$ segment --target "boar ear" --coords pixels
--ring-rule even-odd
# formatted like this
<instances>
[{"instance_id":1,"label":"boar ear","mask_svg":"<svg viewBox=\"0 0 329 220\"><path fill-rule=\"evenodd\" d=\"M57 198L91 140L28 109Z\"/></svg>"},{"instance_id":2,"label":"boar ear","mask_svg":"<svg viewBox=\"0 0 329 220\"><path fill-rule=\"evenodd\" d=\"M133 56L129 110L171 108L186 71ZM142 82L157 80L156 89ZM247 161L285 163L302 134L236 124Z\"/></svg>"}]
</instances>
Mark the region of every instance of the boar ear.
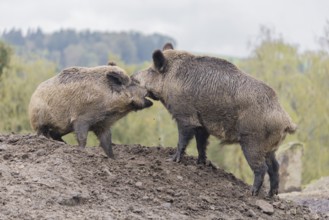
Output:
<instances>
[{"instance_id":1,"label":"boar ear","mask_svg":"<svg viewBox=\"0 0 329 220\"><path fill-rule=\"evenodd\" d=\"M116 63L112 61L109 61L108 64L110 66L116 66Z\"/></svg>"},{"instance_id":2,"label":"boar ear","mask_svg":"<svg viewBox=\"0 0 329 220\"><path fill-rule=\"evenodd\" d=\"M169 43L166 43L163 47L162 51L168 50L172 49L173 51L174 48L172 44L168 42Z\"/></svg>"},{"instance_id":3,"label":"boar ear","mask_svg":"<svg viewBox=\"0 0 329 220\"><path fill-rule=\"evenodd\" d=\"M166 60L163 54L160 50L156 50L153 54L153 60L155 68L160 72L163 73L165 69L166 61Z\"/></svg>"},{"instance_id":4,"label":"boar ear","mask_svg":"<svg viewBox=\"0 0 329 220\"><path fill-rule=\"evenodd\" d=\"M111 71L106 74L106 76L111 86L118 87L116 86L128 85L129 83L129 77L119 72Z\"/></svg>"}]
</instances>

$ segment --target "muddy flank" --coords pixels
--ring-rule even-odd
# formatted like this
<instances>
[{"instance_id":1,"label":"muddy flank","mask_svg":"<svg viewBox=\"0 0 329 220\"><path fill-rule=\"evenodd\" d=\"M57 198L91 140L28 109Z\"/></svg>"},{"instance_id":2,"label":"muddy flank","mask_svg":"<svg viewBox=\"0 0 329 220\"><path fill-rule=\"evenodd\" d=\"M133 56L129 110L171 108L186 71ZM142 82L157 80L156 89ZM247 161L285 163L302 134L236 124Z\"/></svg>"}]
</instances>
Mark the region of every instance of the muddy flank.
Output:
<instances>
[{"instance_id":1,"label":"muddy flank","mask_svg":"<svg viewBox=\"0 0 329 220\"><path fill-rule=\"evenodd\" d=\"M0 135L0 219L326 219L325 215L311 212L306 206L302 206L277 198L269 199L264 196L250 197L250 187L230 174L220 169L215 169L211 166L199 166L195 164L196 159L192 157L186 157L184 161L179 164L167 161L168 156L174 153L174 149L170 148L118 145L114 145L115 160L108 159L100 147L93 147L80 150L76 147L32 135Z\"/></svg>"}]
</instances>

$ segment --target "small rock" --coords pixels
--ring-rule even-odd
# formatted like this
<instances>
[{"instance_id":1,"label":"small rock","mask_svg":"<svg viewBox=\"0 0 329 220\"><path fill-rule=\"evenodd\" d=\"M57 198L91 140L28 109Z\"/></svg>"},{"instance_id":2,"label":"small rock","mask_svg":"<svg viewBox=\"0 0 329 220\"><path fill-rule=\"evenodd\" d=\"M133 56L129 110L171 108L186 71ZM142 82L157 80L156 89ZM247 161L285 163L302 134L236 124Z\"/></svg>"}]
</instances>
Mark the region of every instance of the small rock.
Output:
<instances>
[{"instance_id":1,"label":"small rock","mask_svg":"<svg viewBox=\"0 0 329 220\"><path fill-rule=\"evenodd\" d=\"M279 205L279 209L284 210L286 209L286 205L282 203Z\"/></svg>"},{"instance_id":2,"label":"small rock","mask_svg":"<svg viewBox=\"0 0 329 220\"><path fill-rule=\"evenodd\" d=\"M143 210L137 207L133 207L133 209L131 211L134 213L138 214L143 213Z\"/></svg>"},{"instance_id":3,"label":"small rock","mask_svg":"<svg viewBox=\"0 0 329 220\"><path fill-rule=\"evenodd\" d=\"M11 175L15 177L17 177L19 174L19 172L11 172Z\"/></svg>"},{"instance_id":4,"label":"small rock","mask_svg":"<svg viewBox=\"0 0 329 220\"><path fill-rule=\"evenodd\" d=\"M25 167L24 165L20 165L21 166L17 167L21 169Z\"/></svg>"},{"instance_id":5,"label":"small rock","mask_svg":"<svg viewBox=\"0 0 329 220\"><path fill-rule=\"evenodd\" d=\"M5 154L3 157L4 160L7 160L13 155L9 154Z\"/></svg>"},{"instance_id":6,"label":"small rock","mask_svg":"<svg viewBox=\"0 0 329 220\"><path fill-rule=\"evenodd\" d=\"M198 211L198 210L197 206L192 204L188 204L187 207L189 209L193 211Z\"/></svg>"},{"instance_id":7,"label":"small rock","mask_svg":"<svg viewBox=\"0 0 329 220\"><path fill-rule=\"evenodd\" d=\"M27 154L23 154L21 158L24 159L30 158L29 157L29 155Z\"/></svg>"},{"instance_id":8,"label":"small rock","mask_svg":"<svg viewBox=\"0 0 329 220\"><path fill-rule=\"evenodd\" d=\"M136 165L141 166L145 166L146 164L146 162L144 161L138 161L137 160Z\"/></svg>"},{"instance_id":9,"label":"small rock","mask_svg":"<svg viewBox=\"0 0 329 220\"><path fill-rule=\"evenodd\" d=\"M281 202L279 201L277 202L273 202L273 206L277 208L279 208L281 204Z\"/></svg>"},{"instance_id":10,"label":"small rock","mask_svg":"<svg viewBox=\"0 0 329 220\"><path fill-rule=\"evenodd\" d=\"M170 208L171 207L171 203L168 202L166 203L161 204L162 207L166 208Z\"/></svg>"},{"instance_id":11,"label":"small rock","mask_svg":"<svg viewBox=\"0 0 329 220\"><path fill-rule=\"evenodd\" d=\"M135 186L140 187L144 184L143 183L139 181L135 183Z\"/></svg>"},{"instance_id":12,"label":"small rock","mask_svg":"<svg viewBox=\"0 0 329 220\"><path fill-rule=\"evenodd\" d=\"M144 200L146 200L151 199L147 196L143 196L142 199Z\"/></svg>"},{"instance_id":13,"label":"small rock","mask_svg":"<svg viewBox=\"0 0 329 220\"><path fill-rule=\"evenodd\" d=\"M159 192L163 191L165 188L163 187L158 187L155 189Z\"/></svg>"},{"instance_id":14,"label":"small rock","mask_svg":"<svg viewBox=\"0 0 329 220\"><path fill-rule=\"evenodd\" d=\"M65 198L58 202L60 205L71 206L76 206L81 204L85 202L87 200L80 195L75 195L69 198Z\"/></svg>"},{"instance_id":15,"label":"small rock","mask_svg":"<svg viewBox=\"0 0 329 220\"><path fill-rule=\"evenodd\" d=\"M177 179L182 180L183 180L183 177L179 175L178 174Z\"/></svg>"},{"instance_id":16,"label":"small rock","mask_svg":"<svg viewBox=\"0 0 329 220\"><path fill-rule=\"evenodd\" d=\"M292 215L296 215L297 214L297 210L294 208L293 207L290 211L290 212Z\"/></svg>"},{"instance_id":17,"label":"small rock","mask_svg":"<svg viewBox=\"0 0 329 220\"><path fill-rule=\"evenodd\" d=\"M215 202L211 197L207 196L201 196L201 198L202 200L207 202L211 204L215 203Z\"/></svg>"},{"instance_id":18,"label":"small rock","mask_svg":"<svg viewBox=\"0 0 329 220\"><path fill-rule=\"evenodd\" d=\"M256 206L260 208L262 211L263 212L267 214L271 215L275 212L274 211L273 205L272 205L264 200L257 200L256 202Z\"/></svg>"},{"instance_id":19,"label":"small rock","mask_svg":"<svg viewBox=\"0 0 329 220\"><path fill-rule=\"evenodd\" d=\"M46 155L46 151L42 149L38 151L37 151L36 155L38 156L42 156Z\"/></svg>"},{"instance_id":20,"label":"small rock","mask_svg":"<svg viewBox=\"0 0 329 220\"><path fill-rule=\"evenodd\" d=\"M253 217L257 215L256 214L252 209L249 209L247 212L247 216L249 217Z\"/></svg>"},{"instance_id":21,"label":"small rock","mask_svg":"<svg viewBox=\"0 0 329 220\"><path fill-rule=\"evenodd\" d=\"M315 213L312 213L311 215L311 219L313 220L317 220L320 219L319 215Z\"/></svg>"},{"instance_id":22,"label":"small rock","mask_svg":"<svg viewBox=\"0 0 329 220\"><path fill-rule=\"evenodd\" d=\"M134 208L131 204L129 207L128 205L127 211L133 211Z\"/></svg>"}]
</instances>

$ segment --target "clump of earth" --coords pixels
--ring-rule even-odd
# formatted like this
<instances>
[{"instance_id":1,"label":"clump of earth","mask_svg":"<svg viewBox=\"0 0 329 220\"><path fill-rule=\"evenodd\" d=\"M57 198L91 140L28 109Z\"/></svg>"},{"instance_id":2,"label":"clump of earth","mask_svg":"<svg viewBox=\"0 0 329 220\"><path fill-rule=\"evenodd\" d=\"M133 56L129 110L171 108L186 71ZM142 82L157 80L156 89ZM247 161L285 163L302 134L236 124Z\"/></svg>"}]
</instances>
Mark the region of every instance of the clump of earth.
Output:
<instances>
[{"instance_id":1,"label":"clump of earth","mask_svg":"<svg viewBox=\"0 0 329 220\"><path fill-rule=\"evenodd\" d=\"M187 155L181 163L174 163L168 160L169 156L175 152L174 148L146 147L138 145L114 145L115 159L108 159L100 147L91 147L81 150L77 147L29 134L25 135L8 134L0 136L0 219L287 219L329 219L329 215L321 209L310 210L308 203L289 201L278 197L268 198L264 191L257 197L252 197L249 186L229 173L212 165L196 165L196 158Z\"/></svg>"}]
</instances>

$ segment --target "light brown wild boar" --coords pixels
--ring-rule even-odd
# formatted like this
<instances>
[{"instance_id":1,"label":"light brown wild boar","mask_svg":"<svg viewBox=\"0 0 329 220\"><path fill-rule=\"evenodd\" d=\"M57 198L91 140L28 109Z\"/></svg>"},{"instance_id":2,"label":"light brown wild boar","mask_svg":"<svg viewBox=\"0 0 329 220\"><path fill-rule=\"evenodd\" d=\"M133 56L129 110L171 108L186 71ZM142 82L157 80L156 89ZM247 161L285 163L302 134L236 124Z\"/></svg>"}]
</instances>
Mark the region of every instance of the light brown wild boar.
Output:
<instances>
[{"instance_id":1,"label":"light brown wild boar","mask_svg":"<svg viewBox=\"0 0 329 220\"><path fill-rule=\"evenodd\" d=\"M172 158L176 163L180 161L190 140L195 136L197 144L198 155L198 163L206 163L206 148L209 135L213 135L222 140L223 143L239 143L248 162L254 173L254 181L252 189L252 195L257 195L262 185L264 176L267 170L270 177L271 188L269 193L270 197L278 193L279 178L278 173L279 166L275 156L275 152L287 133L293 133L297 127L280 105L275 91L263 82L241 71L234 65L223 59L205 56L196 56L183 51L174 50L172 44L165 44L163 51L157 50L153 53L153 66L143 71L135 73L132 77L133 81L146 88L153 99L161 101L171 114L178 124L179 138L176 154Z\"/></svg>"},{"instance_id":2,"label":"light brown wild boar","mask_svg":"<svg viewBox=\"0 0 329 220\"><path fill-rule=\"evenodd\" d=\"M31 126L37 133L56 140L63 141L62 136L74 131L80 148L85 148L88 131L93 131L99 139L101 146L108 157L112 158L114 157L111 145L111 132L110 127L118 120L131 112L152 106L152 102L146 99L147 91L146 89L134 84L124 70L112 64L105 66L100 66L91 68L81 67L72 67L64 70L59 74L40 84L32 96L29 107L29 114Z\"/></svg>"}]
</instances>

